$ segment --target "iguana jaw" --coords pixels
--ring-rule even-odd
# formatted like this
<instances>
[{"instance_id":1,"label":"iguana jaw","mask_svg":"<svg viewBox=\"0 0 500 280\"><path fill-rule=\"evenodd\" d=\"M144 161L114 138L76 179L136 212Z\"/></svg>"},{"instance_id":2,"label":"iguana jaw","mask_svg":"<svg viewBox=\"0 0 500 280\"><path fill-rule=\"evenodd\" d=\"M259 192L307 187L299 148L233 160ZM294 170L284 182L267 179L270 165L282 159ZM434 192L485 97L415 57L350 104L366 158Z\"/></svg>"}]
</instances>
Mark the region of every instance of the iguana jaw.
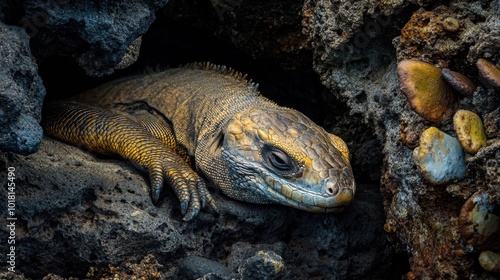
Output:
<instances>
[{"instance_id":1,"label":"iguana jaw","mask_svg":"<svg viewBox=\"0 0 500 280\"><path fill-rule=\"evenodd\" d=\"M350 188L341 188L336 196L322 196L317 193L297 188L289 184L284 184L279 187L274 186L272 187L268 187L263 191L267 193L267 197L272 197L276 201L274 202L310 212L320 213L341 212L350 204L354 196L354 185Z\"/></svg>"}]
</instances>

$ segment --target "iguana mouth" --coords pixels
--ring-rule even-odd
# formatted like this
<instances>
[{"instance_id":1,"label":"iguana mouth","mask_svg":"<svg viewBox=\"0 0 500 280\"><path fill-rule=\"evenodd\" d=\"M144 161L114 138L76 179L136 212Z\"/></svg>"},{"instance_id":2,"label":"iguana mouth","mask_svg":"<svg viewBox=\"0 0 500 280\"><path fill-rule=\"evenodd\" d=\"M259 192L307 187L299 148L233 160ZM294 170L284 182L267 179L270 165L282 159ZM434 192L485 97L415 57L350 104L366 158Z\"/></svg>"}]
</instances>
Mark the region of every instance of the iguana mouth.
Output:
<instances>
[{"instance_id":1,"label":"iguana mouth","mask_svg":"<svg viewBox=\"0 0 500 280\"><path fill-rule=\"evenodd\" d=\"M268 183L265 189L261 189L268 197L273 199L276 203L287 205L292 207L310 212L320 213L341 212L350 204L354 197L355 189L354 183L350 186L341 186L335 194L325 194L323 195L316 192L297 187L290 184L279 184L280 182L267 178Z\"/></svg>"}]
</instances>

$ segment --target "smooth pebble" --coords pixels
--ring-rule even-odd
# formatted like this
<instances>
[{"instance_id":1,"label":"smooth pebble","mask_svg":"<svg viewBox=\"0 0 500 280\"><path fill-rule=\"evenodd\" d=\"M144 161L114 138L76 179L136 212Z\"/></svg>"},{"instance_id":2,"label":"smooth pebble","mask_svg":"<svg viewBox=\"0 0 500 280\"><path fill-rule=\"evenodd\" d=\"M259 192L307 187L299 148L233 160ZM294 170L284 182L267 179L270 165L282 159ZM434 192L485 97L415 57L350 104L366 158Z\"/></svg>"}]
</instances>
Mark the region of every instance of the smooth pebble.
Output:
<instances>
[{"instance_id":1,"label":"smooth pebble","mask_svg":"<svg viewBox=\"0 0 500 280\"><path fill-rule=\"evenodd\" d=\"M496 253L491 251L484 251L480 253L479 258L479 262L482 267L487 271L494 272L500 272L500 253Z\"/></svg>"},{"instance_id":2,"label":"smooth pebble","mask_svg":"<svg viewBox=\"0 0 500 280\"><path fill-rule=\"evenodd\" d=\"M455 113L453 118L453 122L457 137L464 150L468 153L472 154L476 154L479 149L486 146L487 139L484 127L482 122L479 116L472 111L464 110L460 110Z\"/></svg>"},{"instance_id":3,"label":"smooth pebble","mask_svg":"<svg viewBox=\"0 0 500 280\"><path fill-rule=\"evenodd\" d=\"M401 89L405 94L413 110L422 117L427 120L435 122L440 122L452 115L457 105L457 98L451 87L442 79L441 71L436 67L431 64L425 62L414 60L403 60L397 64L397 73Z\"/></svg>"},{"instance_id":4,"label":"smooth pebble","mask_svg":"<svg viewBox=\"0 0 500 280\"><path fill-rule=\"evenodd\" d=\"M468 77L460 73L451 70L447 68L445 68L441 70L441 71L443 79L456 91L460 94L464 96L472 96L475 91L477 87Z\"/></svg>"},{"instance_id":5,"label":"smooth pebble","mask_svg":"<svg viewBox=\"0 0 500 280\"><path fill-rule=\"evenodd\" d=\"M499 69L491 62L490 61L483 58L479 58L476 64L476 65L479 71L480 77L481 82L485 84L496 88L500 88L500 69Z\"/></svg>"},{"instance_id":6,"label":"smooth pebble","mask_svg":"<svg viewBox=\"0 0 500 280\"><path fill-rule=\"evenodd\" d=\"M455 180L462 179L465 175L466 166L463 149L457 139L441 131L435 127L430 127L423 132L420 137L419 146L414 149L413 153L413 157L420 170L422 175L433 185L441 185L449 183Z\"/></svg>"}]
</instances>

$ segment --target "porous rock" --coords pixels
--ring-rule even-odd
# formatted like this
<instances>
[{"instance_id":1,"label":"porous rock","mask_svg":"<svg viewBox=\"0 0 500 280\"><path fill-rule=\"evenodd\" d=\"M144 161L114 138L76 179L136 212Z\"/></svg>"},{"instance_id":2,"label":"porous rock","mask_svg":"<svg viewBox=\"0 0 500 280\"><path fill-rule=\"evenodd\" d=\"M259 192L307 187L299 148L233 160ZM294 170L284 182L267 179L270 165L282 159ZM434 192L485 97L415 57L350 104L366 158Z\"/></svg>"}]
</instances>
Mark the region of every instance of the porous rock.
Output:
<instances>
[{"instance_id":1,"label":"porous rock","mask_svg":"<svg viewBox=\"0 0 500 280\"><path fill-rule=\"evenodd\" d=\"M477 21L466 30L461 38L460 43L465 43L464 46L469 46L467 54L467 60L470 64L475 66L478 59L483 58L496 62L500 61L500 54L497 47L500 43L500 34L498 31L498 27L500 24L500 3L496 2L488 7L482 7L480 2L472 2L458 1L452 6L462 12L471 19L478 18L484 18L484 21Z\"/></svg>"},{"instance_id":2,"label":"porous rock","mask_svg":"<svg viewBox=\"0 0 500 280\"><path fill-rule=\"evenodd\" d=\"M44 1L28 0L26 4L26 15L20 20L23 27L32 39L34 50L34 54L38 59L42 59L57 55L72 57L89 76L100 76L112 74L122 60L129 48L133 48L133 42L145 33L155 18L155 12L166 4L168 0L113 1L84 2L63 0Z\"/></svg>"},{"instance_id":3,"label":"porous rock","mask_svg":"<svg viewBox=\"0 0 500 280\"><path fill-rule=\"evenodd\" d=\"M480 2L450 1L449 6L425 7L415 9L412 14L401 30L401 36L394 39L394 44L397 49L396 53L398 60L409 59L425 60L441 68L451 68L459 72L466 74L475 72L475 65L477 60L485 55L495 59L499 58L500 54L494 48L500 41L500 36L497 31L500 18L498 12L499 3L493 3L489 7L481 6ZM455 19L460 26L458 30L450 32L446 29L448 18ZM485 20L477 20L481 18Z\"/></svg>"},{"instance_id":4,"label":"porous rock","mask_svg":"<svg viewBox=\"0 0 500 280\"><path fill-rule=\"evenodd\" d=\"M217 262L204 258L197 256L189 256L184 258L179 265L179 272L176 278L181 279L198 279L207 275L211 275L211 277L217 277L221 279L230 279L232 272L229 268Z\"/></svg>"},{"instance_id":5,"label":"porous rock","mask_svg":"<svg viewBox=\"0 0 500 280\"><path fill-rule=\"evenodd\" d=\"M134 263L126 262L123 266L117 267L110 265L106 267L90 267L86 277L92 279L144 279L152 280L157 279L162 279L159 269L163 267L156 259L153 255L149 254L142 259L139 263ZM64 278L54 274L50 274L43 278L46 280L78 280L72 277L68 278Z\"/></svg>"},{"instance_id":6,"label":"porous rock","mask_svg":"<svg viewBox=\"0 0 500 280\"><path fill-rule=\"evenodd\" d=\"M13 272L3 268L0 268L0 279L13 280L26 280L27 278L21 273L19 273Z\"/></svg>"},{"instance_id":7,"label":"porous rock","mask_svg":"<svg viewBox=\"0 0 500 280\"><path fill-rule=\"evenodd\" d=\"M477 262L477 258L466 250L458 232L457 214L464 201L463 194L470 195L480 188L487 189L494 197L499 197L495 181L498 177L498 147L488 146L480 150L473 161L468 161L466 177L457 184L458 193L430 185L421 176L412 159L412 151L417 138L429 124L412 111L399 87L396 72L397 62L406 59L424 60L443 68L449 68L466 75L478 85L476 62L478 58L486 56L493 61L500 60L498 26L500 6L497 2L484 6L480 2L460 1L449 1L449 8L426 5L425 1L411 1L415 6L408 6L408 1L395 1L371 2L373 9L367 7L368 1L306 1L304 7L304 30L309 36L314 54L314 67L324 85L349 106L352 116L359 115L373 129L383 148L383 160L381 184L387 219L386 224L393 237L395 247L409 253L409 270L405 277L409 279L467 278L479 276L472 268ZM472 104L481 117L498 108L497 93L482 90L474 93ZM451 32L445 29L442 23L448 16L456 19L460 26L458 30ZM448 120L438 125L449 134L453 131ZM401 30L407 23L413 33L410 37L403 34ZM342 19L337 19L338 9L343 5L354 9L344 9ZM348 33L340 28L340 24L346 24ZM361 10L365 13L360 16L356 16ZM385 5L382 10L378 5ZM419 10L423 5L425 10Z\"/></svg>"},{"instance_id":8,"label":"porous rock","mask_svg":"<svg viewBox=\"0 0 500 280\"><path fill-rule=\"evenodd\" d=\"M478 113L479 116L484 116L492 112L500 107L500 95L494 89L483 87L479 87L479 89L473 94L472 99L472 103L474 107L474 111Z\"/></svg>"},{"instance_id":9,"label":"porous rock","mask_svg":"<svg viewBox=\"0 0 500 280\"><path fill-rule=\"evenodd\" d=\"M484 123L485 131L487 135L488 138L494 138L500 136L500 107L495 110L484 115Z\"/></svg>"},{"instance_id":10,"label":"porous rock","mask_svg":"<svg viewBox=\"0 0 500 280\"><path fill-rule=\"evenodd\" d=\"M328 48L325 50L338 50L343 48L347 43L353 43L356 48L362 48L369 44L371 40L381 35L385 27L391 23L393 13L399 9L403 8L411 2L397 1L388 1L375 3L372 1L344 1L340 0L330 1L321 1L305 0L303 8L304 23L305 32L316 47L323 48ZM317 41L322 40L321 44Z\"/></svg>"},{"instance_id":11,"label":"porous rock","mask_svg":"<svg viewBox=\"0 0 500 280\"><path fill-rule=\"evenodd\" d=\"M383 217L380 198L374 189L361 186L354 203L345 212L338 214L315 214L280 206L241 203L214 193L219 210L218 214L202 213L194 220L188 223L182 221L179 204L172 191L167 190L163 203L158 207L154 207L149 196L147 176L137 171L129 164L114 158L101 157L49 138L44 138L38 152L28 156L5 153L0 154L0 166L13 166L16 170L16 214L18 218L17 251L19 271L30 277L38 278L50 272L65 277L73 276L85 277L90 267L123 266L126 262L137 263L151 253L163 268L158 270L164 277L173 277L179 263L188 256L198 256L225 264L223 260L231 254L231 244L242 242L249 244L282 244L271 249L281 256L287 265L290 279L303 279L317 274L327 278L333 274L335 279L357 279L386 273L391 253L387 239L382 229ZM233 255L233 263L241 263L249 257ZM0 190L0 199L6 201L6 188ZM307 261L308 270L302 269ZM6 179L2 178L1 184L6 184ZM4 227L1 234L7 234Z\"/></svg>"},{"instance_id":12,"label":"porous rock","mask_svg":"<svg viewBox=\"0 0 500 280\"><path fill-rule=\"evenodd\" d=\"M476 191L480 190L489 194L492 201L491 202L500 205L500 189L498 186L498 182L500 182L500 139L496 138L496 139L489 141L487 146L479 150L476 155L467 159L467 172L468 174L467 179L459 183L463 190L467 190L470 195Z\"/></svg>"},{"instance_id":13,"label":"porous rock","mask_svg":"<svg viewBox=\"0 0 500 280\"><path fill-rule=\"evenodd\" d=\"M246 242L237 242L232 244L229 255L226 261L229 268L236 271L240 268L244 261L254 256L261 251L271 251L278 255L283 256L287 254L287 248L286 244L281 242L277 242L272 244L253 244Z\"/></svg>"},{"instance_id":14,"label":"porous rock","mask_svg":"<svg viewBox=\"0 0 500 280\"><path fill-rule=\"evenodd\" d=\"M29 48L29 37L21 28L13 26L6 25L0 21L0 150L9 151L26 154L36 151L40 143L43 133L41 126L39 124L43 99L45 95L45 89L37 72L37 66Z\"/></svg>"},{"instance_id":15,"label":"porous rock","mask_svg":"<svg viewBox=\"0 0 500 280\"><path fill-rule=\"evenodd\" d=\"M401 36L396 42L398 60L412 59L425 60L440 67L447 67L449 64L445 58L451 55L455 56L460 52L461 44L455 39L461 34L460 29L465 28L469 25L467 19L462 19L458 20L455 12L447 7L443 6L439 6L431 11L429 11L422 7L414 12L401 30Z\"/></svg>"},{"instance_id":16,"label":"porous rock","mask_svg":"<svg viewBox=\"0 0 500 280\"><path fill-rule=\"evenodd\" d=\"M253 257L249 258L243 262L239 269L241 276L241 280L264 279L277 280L281 279L285 279L287 273L286 266L282 258L273 251L259 251Z\"/></svg>"}]
</instances>

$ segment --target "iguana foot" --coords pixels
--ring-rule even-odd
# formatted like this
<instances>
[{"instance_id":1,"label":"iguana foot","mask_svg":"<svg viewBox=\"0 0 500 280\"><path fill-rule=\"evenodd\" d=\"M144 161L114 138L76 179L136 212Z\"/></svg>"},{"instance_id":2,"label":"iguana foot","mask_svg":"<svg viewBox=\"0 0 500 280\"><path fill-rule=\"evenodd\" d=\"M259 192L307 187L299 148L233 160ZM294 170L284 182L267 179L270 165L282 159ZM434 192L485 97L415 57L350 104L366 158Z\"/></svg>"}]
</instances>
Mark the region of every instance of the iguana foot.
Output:
<instances>
[{"instance_id":1,"label":"iguana foot","mask_svg":"<svg viewBox=\"0 0 500 280\"><path fill-rule=\"evenodd\" d=\"M206 208L215 211L217 210L214 201L207 188L203 179L186 164L179 162L173 162L159 161L149 168L150 179L151 183L151 195L153 203L157 203L164 184L164 179L172 187L180 202L182 215L184 221L188 221L197 216L200 210Z\"/></svg>"}]
</instances>

